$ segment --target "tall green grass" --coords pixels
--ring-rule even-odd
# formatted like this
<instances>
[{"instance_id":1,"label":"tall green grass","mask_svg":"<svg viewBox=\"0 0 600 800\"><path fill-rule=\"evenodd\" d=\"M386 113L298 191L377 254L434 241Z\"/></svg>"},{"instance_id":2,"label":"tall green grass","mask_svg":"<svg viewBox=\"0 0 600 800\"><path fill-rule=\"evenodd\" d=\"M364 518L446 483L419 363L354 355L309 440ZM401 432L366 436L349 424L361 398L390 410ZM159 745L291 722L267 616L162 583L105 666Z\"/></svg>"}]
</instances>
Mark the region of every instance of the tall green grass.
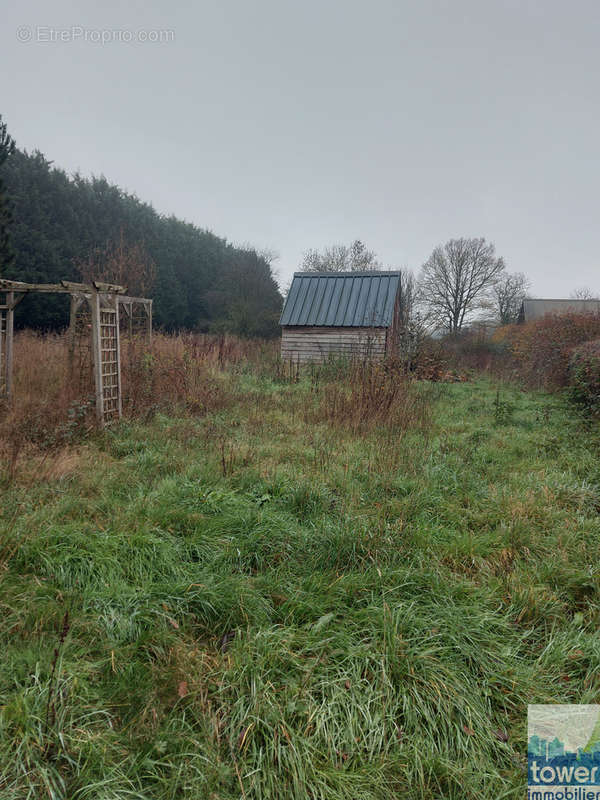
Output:
<instances>
[{"instance_id":1,"label":"tall green grass","mask_svg":"<svg viewBox=\"0 0 600 800\"><path fill-rule=\"evenodd\" d=\"M73 449L71 466L40 482L16 481L4 492L1 513L0 797L4 800L247 799L333 800L387 798L473 800L523 797L526 782L525 733L528 702L600 702L599 580L600 470L598 429L584 427L560 398L477 382L450 386L430 401L431 424L406 427L340 425L321 412L324 394L309 376L292 383L244 372L231 402L203 416L128 423Z\"/></svg>"}]
</instances>

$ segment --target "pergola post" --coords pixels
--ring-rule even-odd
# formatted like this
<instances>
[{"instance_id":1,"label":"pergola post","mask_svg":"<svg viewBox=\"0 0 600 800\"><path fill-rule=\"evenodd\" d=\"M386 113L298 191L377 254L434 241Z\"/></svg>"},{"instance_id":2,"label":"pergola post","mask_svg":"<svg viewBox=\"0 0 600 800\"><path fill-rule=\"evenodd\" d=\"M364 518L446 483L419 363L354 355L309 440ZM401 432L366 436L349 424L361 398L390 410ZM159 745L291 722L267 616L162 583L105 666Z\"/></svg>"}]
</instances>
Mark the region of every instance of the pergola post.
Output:
<instances>
[{"instance_id":1,"label":"pergola post","mask_svg":"<svg viewBox=\"0 0 600 800\"><path fill-rule=\"evenodd\" d=\"M7 306L5 305L0 308L0 396L5 397L6 395L6 332L7 310Z\"/></svg>"},{"instance_id":2,"label":"pergola post","mask_svg":"<svg viewBox=\"0 0 600 800\"><path fill-rule=\"evenodd\" d=\"M8 400L12 394L13 376L13 368L14 320L14 309L23 298L24 294L15 295L15 291L6 291L5 296L5 305L0 308L0 394Z\"/></svg>"},{"instance_id":3,"label":"pergola post","mask_svg":"<svg viewBox=\"0 0 600 800\"><path fill-rule=\"evenodd\" d=\"M152 321L153 305L153 301L151 300L145 305L148 321L148 325L147 329L148 337L148 344L152 344L152 327L153 319Z\"/></svg>"},{"instance_id":4,"label":"pergola post","mask_svg":"<svg viewBox=\"0 0 600 800\"><path fill-rule=\"evenodd\" d=\"M94 291L89 299L91 310L91 321L92 353L95 389L95 397L96 415L97 421L100 427L104 427L103 393L102 378L102 355L100 321L100 300L98 291Z\"/></svg>"},{"instance_id":5,"label":"pergola post","mask_svg":"<svg viewBox=\"0 0 600 800\"><path fill-rule=\"evenodd\" d=\"M5 358L5 390L7 398L11 398L13 377L13 354L14 332L14 316L15 296L13 291L7 294L7 304L8 308L6 313Z\"/></svg>"},{"instance_id":6,"label":"pergola post","mask_svg":"<svg viewBox=\"0 0 600 800\"><path fill-rule=\"evenodd\" d=\"M73 293L70 296L70 303L69 326L67 335L68 343L68 357L69 375L72 377L74 373L74 363L75 347L77 320L77 314L84 298L80 295Z\"/></svg>"},{"instance_id":7,"label":"pergola post","mask_svg":"<svg viewBox=\"0 0 600 800\"><path fill-rule=\"evenodd\" d=\"M119 316L119 303L116 295L112 295L112 301L114 305L115 321L115 327L114 329L115 337L116 357L114 367L116 370L116 374L115 378L116 382L117 400L117 415L119 420L122 416L122 398L121 375L120 331Z\"/></svg>"}]
</instances>

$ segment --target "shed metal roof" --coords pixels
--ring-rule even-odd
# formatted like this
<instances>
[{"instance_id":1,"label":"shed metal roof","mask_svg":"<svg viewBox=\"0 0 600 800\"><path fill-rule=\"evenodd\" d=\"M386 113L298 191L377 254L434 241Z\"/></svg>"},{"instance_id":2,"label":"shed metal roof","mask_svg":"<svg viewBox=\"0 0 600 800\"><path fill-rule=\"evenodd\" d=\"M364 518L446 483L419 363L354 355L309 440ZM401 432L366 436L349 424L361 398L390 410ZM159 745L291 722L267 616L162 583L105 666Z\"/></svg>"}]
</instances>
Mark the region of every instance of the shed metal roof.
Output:
<instances>
[{"instance_id":1,"label":"shed metal roof","mask_svg":"<svg viewBox=\"0 0 600 800\"><path fill-rule=\"evenodd\" d=\"M545 316L547 314L564 314L569 312L578 313L600 313L600 301L591 299L524 299L522 311L525 322Z\"/></svg>"},{"instance_id":2,"label":"shed metal roof","mask_svg":"<svg viewBox=\"0 0 600 800\"><path fill-rule=\"evenodd\" d=\"M365 271L361 272L331 273L295 272L280 320L281 326L383 327L389 327L392 322L394 306L400 283L400 272Z\"/></svg>"}]
</instances>

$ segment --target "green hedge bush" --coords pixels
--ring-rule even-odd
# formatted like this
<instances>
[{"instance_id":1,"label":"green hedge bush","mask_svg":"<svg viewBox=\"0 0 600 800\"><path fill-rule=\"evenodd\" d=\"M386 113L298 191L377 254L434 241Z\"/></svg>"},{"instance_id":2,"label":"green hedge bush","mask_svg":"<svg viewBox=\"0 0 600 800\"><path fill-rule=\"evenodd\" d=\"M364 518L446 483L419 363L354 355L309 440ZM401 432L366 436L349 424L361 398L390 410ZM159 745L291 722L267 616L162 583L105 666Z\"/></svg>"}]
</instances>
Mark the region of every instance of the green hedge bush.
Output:
<instances>
[{"instance_id":1,"label":"green hedge bush","mask_svg":"<svg viewBox=\"0 0 600 800\"><path fill-rule=\"evenodd\" d=\"M600 338L585 343L573 349L570 361L569 372L569 379L571 394L574 400L591 412L596 414L600 414Z\"/></svg>"}]
</instances>

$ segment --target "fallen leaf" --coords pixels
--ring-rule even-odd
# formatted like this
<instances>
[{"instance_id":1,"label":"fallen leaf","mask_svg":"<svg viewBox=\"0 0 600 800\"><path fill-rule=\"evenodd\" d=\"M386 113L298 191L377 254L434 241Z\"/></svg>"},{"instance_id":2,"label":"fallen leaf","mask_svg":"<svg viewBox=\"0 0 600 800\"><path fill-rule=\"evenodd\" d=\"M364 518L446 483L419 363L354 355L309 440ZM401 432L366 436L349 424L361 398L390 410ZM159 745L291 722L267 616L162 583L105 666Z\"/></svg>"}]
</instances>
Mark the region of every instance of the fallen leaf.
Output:
<instances>
[{"instance_id":1,"label":"fallen leaf","mask_svg":"<svg viewBox=\"0 0 600 800\"><path fill-rule=\"evenodd\" d=\"M466 725L463 725L463 730L467 735L472 736L475 734L475 731L471 728Z\"/></svg>"},{"instance_id":2,"label":"fallen leaf","mask_svg":"<svg viewBox=\"0 0 600 800\"><path fill-rule=\"evenodd\" d=\"M182 681L178 684L178 696L181 698L185 697L188 693L188 686L186 680Z\"/></svg>"},{"instance_id":3,"label":"fallen leaf","mask_svg":"<svg viewBox=\"0 0 600 800\"><path fill-rule=\"evenodd\" d=\"M168 622L172 625L173 628L178 629L180 627L177 621L170 617L167 617Z\"/></svg>"}]
</instances>

